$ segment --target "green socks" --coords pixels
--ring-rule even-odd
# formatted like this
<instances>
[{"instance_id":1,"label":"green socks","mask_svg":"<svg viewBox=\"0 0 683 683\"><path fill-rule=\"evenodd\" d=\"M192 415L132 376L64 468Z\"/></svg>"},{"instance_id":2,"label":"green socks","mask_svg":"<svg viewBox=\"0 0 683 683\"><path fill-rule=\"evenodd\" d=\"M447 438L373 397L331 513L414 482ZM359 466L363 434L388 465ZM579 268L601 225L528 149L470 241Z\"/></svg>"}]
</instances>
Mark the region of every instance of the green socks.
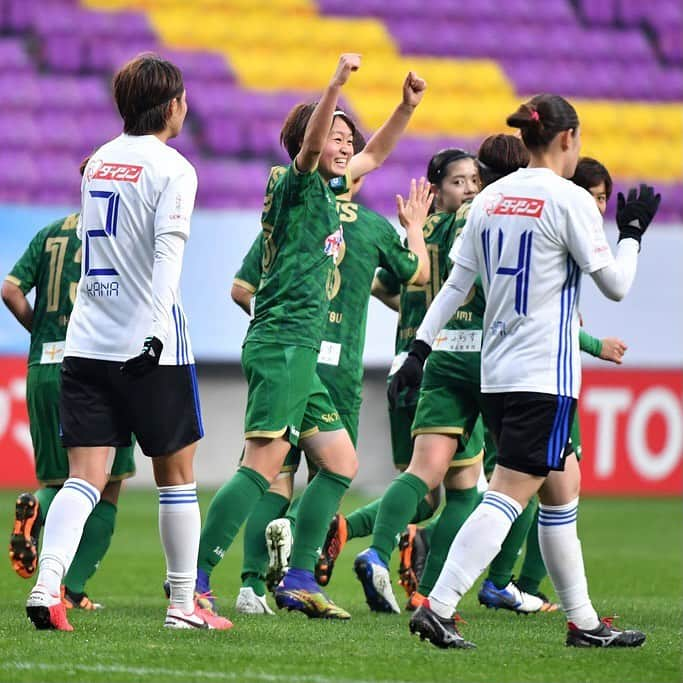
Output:
<instances>
[{"instance_id":1,"label":"green socks","mask_svg":"<svg viewBox=\"0 0 683 683\"><path fill-rule=\"evenodd\" d=\"M388 566L391 555L396 545L398 536L414 516L420 503L428 491L428 486L423 480L405 471L393 481L382 498L374 525L372 548L376 550L381 560Z\"/></svg>"},{"instance_id":2,"label":"green socks","mask_svg":"<svg viewBox=\"0 0 683 683\"><path fill-rule=\"evenodd\" d=\"M310 482L302 495L298 510L296 514L296 532L290 560L290 567L313 572L321 548L328 530L330 521L337 511L341 500L351 483L351 479L321 469Z\"/></svg>"},{"instance_id":3,"label":"green socks","mask_svg":"<svg viewBox=\"0 0 683 683\"><path fill-rule=\"evenodd\" d=\"M42 525L44 525L49 508L60 487L45 487L37 490L34 494L39 503L39 516Z\"/></svg>"},{"instance_id":4,"label":"green socks","mask_svg":"<svg viewBox=\"0 0 683 683\"><path fill-rule=\"evenodd\" d=\"M86 521L78 548L71 565L63 580L64 585L73 593L85 593L85 583L92 577L109 548L114 530L117 511L117 506L106 500L100 500L94 508Z\"/></svg>"},{"instance_id":5,"label":"green socks","mask_svg":"<svg viewBox=\"0 0 683 683\"><path fill-rule=\"evenodd\" d=\"M373 532L374 525L382 499L379 498L362 507L355 510L346 517L348 535L346 539L366 537L370 536Z\"/></svg>"},{"instance_id":6,"label":"green socks","mask_svg":"<svg viewBox=\"0 0 683 683\"><path fill-rule=\"evenodd\" d=\"M460 528L481 500L481 496L476 486L468 489L458 490L446 490L445 495L446 503L440 515L432 533L429 552L418 590L423 595L428 595L436 582L447 557L452 541Z\"/></svg>"},{"instance_id":7,"label":"green socks","mask_svg":"<svg viewBox=\"0 0 683 683\"><path fill-rule=\"evenodd\" d=\"M534 595L538 593L541 581L545 578L547 571L541 553L538 538L538 507L536 507L535 514L527 536L526 554L522 566L518 583L520 589L525 591Z\"/></svg>"},{"instance_id":8,"label":"green socks","mask_svg":"<svg viewBox=\"0 0 683 683\"><path fill-rule=\"evenodd\" d=\"M243 586L253 588L255 593L260 596L265 595L266 588L264 581L265 573L268 561L268 556L265 539L265 529L270 522L284 515L289 505L289 501L286 497L268 490L258 502L249 517L245 526L243 544L243 561L241 577Z\"/></svg>"},{"instance_id":9,"label":"green socks","mask_svg":"<svg viewBox=\"0 0 683 683\"><path fill-rule=\"evenodd\" d=\"M512 579L513 569L527 536L537 510L537 500L534 496L513 524L507 536L504 541L498 554L491 563L487 578L499 589L505 588Z\"/></svg>"},{"instance_id":10,"label":"green socks","mask_svg":"<svg viewBox=\"0 0 683 683\"><path fill-rule=\"evenodd\" d=\"M302 496L298 495L290 504L285 516L290 522L291 527L292 535L294 535L296 524L296 520Z\"/></svg>"},{"instance_id":11,"label":"green socks","mask_svg":"<svg viewBox=\"0 0 683 683\"><path fill-rule=\"evenodd\" d=\"M249 517L256 504L269 488L269 483L259 472L241 465L232 478L221 487L212 500L201 532L198 562L198 567L210 575L213 569L223 557L225 551L232 543L244 521Z\"/></svg>"}]
</instances>

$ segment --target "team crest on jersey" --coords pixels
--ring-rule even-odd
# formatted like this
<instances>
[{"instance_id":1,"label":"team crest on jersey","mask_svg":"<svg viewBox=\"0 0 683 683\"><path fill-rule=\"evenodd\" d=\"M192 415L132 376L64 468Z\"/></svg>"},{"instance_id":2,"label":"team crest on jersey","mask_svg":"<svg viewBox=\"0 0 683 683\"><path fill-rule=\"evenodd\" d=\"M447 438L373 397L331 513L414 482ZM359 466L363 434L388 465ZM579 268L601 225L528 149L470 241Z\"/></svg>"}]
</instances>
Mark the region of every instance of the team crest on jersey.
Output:
<instances>
[{"instance_id":1,"label":"team crest on jersey","mask_svg":"<svg viewBox=\"0 0 683 683\"><path fill-rule=\"evenodd\" d=\"M539 218L542 213L544 205L544 200L533 198L507 196L500 194L496 194L486 200L485 207L486 215L516 215L534 218Z\"/></svg>"},{"instance_id":2,"label":"team crest on jersey","mask_svg":"<svg viewBox=\"0 0 683 683\"><path fill-rule=\"evenodd\" d=\"M339 229L325 238L324 251L325 255L332 256L334 262L336 263L343 244L344 244L343 227L340 225Z\"/></svg>"},{"instance_id":3,"label":"team crest on jersey","mask_svg":"<svg viewBox=\"0 0 683 683\"><path fill-rule=\"evenodd\" d=\"M89 181L95 179L137 183L144 167L136 165L103 162L100 160L94 160L88 167L86 176Z\"/></svg>"}]
</instances>

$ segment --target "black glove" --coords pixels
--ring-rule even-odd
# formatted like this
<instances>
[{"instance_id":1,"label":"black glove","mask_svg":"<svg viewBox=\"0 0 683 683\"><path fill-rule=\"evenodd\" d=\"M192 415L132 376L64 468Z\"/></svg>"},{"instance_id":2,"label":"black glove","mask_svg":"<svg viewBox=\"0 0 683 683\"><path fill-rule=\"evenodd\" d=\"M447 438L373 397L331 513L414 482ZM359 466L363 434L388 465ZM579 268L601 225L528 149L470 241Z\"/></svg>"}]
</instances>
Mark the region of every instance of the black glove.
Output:
<instances>
[{"instance_id":1,"label":"black glove","mask_svg":"<svg viewBox=\"0 0 683 683\"><path fill-rule=\"evenodd\" d=\"M431 352L431 346L420 340L415 340L411 346L410 350L406 359L403 364L393 376L389 385L387 393L390 407L394 408L398 402L399 395L404 388L408 388L413 394L417 392L421 384L423 373L423 368L425 361Z\"/></svg>"},{"instance_id":2,"label":"black glove","mask_svg":"<svg viewBox=\"0 0 683 683\"><path fill-rule=\"evenodd\" d=\"M147 337L144 342L142 352L138 355L124 362L120 369L122 373L134 377L140 377L151 371L158 366L163 347L162 341L155 337Z\"/></svg>"},{"instance_id":3,"label":"black glove","mask_svg":"<svg viewBox=\"0 0 683 683\"><path fill-rule=\"evenodd\" d=\"M661 194L656 194L652 186L641 184L638 191L635 187L630 189L626 198L621 192L618 193L616 219L619 231L619 240L626 238L632 238L638 241L639 245L643 234L653 219L658 209L661 199Z\"/></svg>"}]
</instances>

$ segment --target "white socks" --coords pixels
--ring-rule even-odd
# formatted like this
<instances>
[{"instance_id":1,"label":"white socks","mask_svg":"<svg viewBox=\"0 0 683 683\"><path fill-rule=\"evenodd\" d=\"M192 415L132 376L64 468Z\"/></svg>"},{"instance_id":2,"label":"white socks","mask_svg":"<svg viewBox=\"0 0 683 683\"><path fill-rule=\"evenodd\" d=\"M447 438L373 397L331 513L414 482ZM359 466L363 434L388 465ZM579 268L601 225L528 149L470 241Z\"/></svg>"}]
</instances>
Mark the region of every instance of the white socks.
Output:
<instances>
[{"instance_id":1,"label":"white socks","mask_svg":"<svg viewBox=\"0 0 683 683\"><path fill-rule=\"evenodd\" d=\"M489 490L485 493L482 501L465 522L456 536L451 545L446 562L436 583L429 596L430 607L441 618L451 618L460 599L470 588L500 550L501 546L513 523L521 513L522 509L518 502L505 494Z\"/></svg>"},{"instance_id":2,"label":"white socks","mask_svg":"<svg viewBox=\"0 0 683 683\"><path fill-rule=\"evenodd\" d=\"M200 510L198 503L196 481L189 484L159 487L159 525L160 535L166 558L167 574L171 592L170 603L188 614L194 611L194 593L201 526Z\"/></svg>"},{"instance_id":3,"label":"white socks","mask_svg":"<svg viewBox=\"0 0 683 683\"><path fill-rule=\"evenodd\" d=\"M567 619L581 629L590 630L597 628L600 624L598 615L593 607L589 597L580 541L577 534L578 497L569 503L558 506L539 505L539 514L538 529L541 554Z\"/></svg>"},{"instance_id":4,"label":"white socks","mask_svg":"<svg viewBox=\"0 0 683 683\"><path fill-rule=\"evenodd\" d=\"M78 547L86 520L101 497L99 490L87 481L77 478L69 478L55 496L49 509L45 523L37 583L45 586L50 594L59 595L62 578L68 570Z\"/></svg>"}]
</instances>

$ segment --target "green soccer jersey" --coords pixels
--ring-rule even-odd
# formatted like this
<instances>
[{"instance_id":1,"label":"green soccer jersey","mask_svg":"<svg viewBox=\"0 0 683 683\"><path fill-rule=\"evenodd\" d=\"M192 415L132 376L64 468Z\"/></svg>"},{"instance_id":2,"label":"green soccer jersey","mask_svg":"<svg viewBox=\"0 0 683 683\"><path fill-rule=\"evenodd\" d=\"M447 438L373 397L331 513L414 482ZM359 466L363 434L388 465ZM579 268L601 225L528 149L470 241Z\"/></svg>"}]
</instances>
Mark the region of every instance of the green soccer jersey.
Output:
<instances>
[{"instance_id":1,"label":"green soccer jersey","mask_svg":"<svg viewBox=\"0 0 683 683\"><path fill-rule=\"evenodd\" d=\"M480 373L483 320L486 303L481 278L477 276L464 304L460 307L435 339L432 346L434 353L430 354L425 372L428 377L445 376L480 385ZM455 238L459 235L465 225L471 204L467 202L456 214L441 214L445 221L450 220L453 225Z\"/></svg>"},{"instance_id":2,"label":"green soccer jersey","mask_svg":"<svg viewBox=\"0 0 683 683\"><path fill-rule=\"evenodd\" d=\"M437 213L429 217L423 229L423 233L430 262L430 281L424 285L411 284L402 286L392 274L382 269L377 274L378 279L390 293L399 294L399 315L395 343L395 351L397 355L408 351L415 338L416 332L424 317L429 306L441 287L448 275L451 265L448 255L455 237L455 214Z\"/></svg>"},{"instance_id":3,"label":"green soccer jersey","mask_svg":"<svg viewBox=\"0 0 683 683\"><path fill-rule=\"evenodd\" d=\"M337 208L344 233L344 241L327 284L327 293L330 303L318 360L317 373L327 388L339 412L351 412L360 408L363 369L362 356L365 339L368 305L374 273L378 267L383 268L400 282L410 283L419 273L419 262L414 253L403 246L397 233L391 224L380 215L354 202L337 200ZM260 262L263 240L260 235L252 246L235 278L236 283L251 290L260 279ZM256 304L261 293L260 288L256 295Z\"/></svg>"},{"instance_id":4,"label":"green soccer jersey","mask_svg":"<svg viewBox=\"0 0 683 683\"><path fill-rule=\"evenodd\" d=\"M81 273L81 242L75 233L79 214L73 214L49 225L37 233L22 256L12 269L6 279L19 287L25 294L35 287L36 291L30 346L28 361L29 366L44 363L59 363L62 359L67 327L76 295L76 289Z\"/></svg>"},{"instance_id":5,"label":"green soccer jersey","mask_svg":"<svg viewBox=\"0 0 683 683\"><path fill-rule=\"evenodd\" d=\"M318 349L329 303L326 293L328 281L334 268L334 261L343 246L343 235L335 207L334 195L318 172L298 173L293 163L287 167L274 169L269 179L262 213L263 247L260 282L253 316L245 340Z\"/></svg>"}]
</instances>

